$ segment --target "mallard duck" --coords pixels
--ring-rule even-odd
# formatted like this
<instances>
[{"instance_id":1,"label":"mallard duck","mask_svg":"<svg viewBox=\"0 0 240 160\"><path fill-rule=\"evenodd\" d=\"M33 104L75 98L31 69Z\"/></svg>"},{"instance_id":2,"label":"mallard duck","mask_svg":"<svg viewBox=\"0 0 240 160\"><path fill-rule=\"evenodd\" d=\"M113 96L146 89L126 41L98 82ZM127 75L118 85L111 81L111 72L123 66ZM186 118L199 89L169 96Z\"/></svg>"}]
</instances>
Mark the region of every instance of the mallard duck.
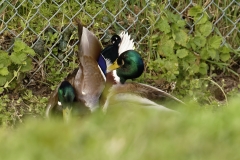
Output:
<instances>
[{"instance_id":1,"label":"mallard duck","mask_svg":"<svg viewBox=\"0 0 240 160\"><path fill-rule=\"evenodd\" d=\"M49 117L52 112L57 113L69 113L62 110L69 108L67 107L58 105L59 100L63 101L62 95L70 94L68 95L73 98L73 94L77 103L77 107L81 108L82 107L87 107L90 111L94 111L95 109L99 107L99 98L104 88L105 84L106 78L100 67L97 62L101 51L101 46L96 36L92 34L89 30L82 26L80 22L78 21L79 50L78 55L80 63L78 68L77 68L63 80L66 81L62 82L55 90L51 95L47 107L46 112L46 116ZM72 103L72 99L67 101L69 105ZM62 103L63 106L67 103ZM68 85L64 85L68 82ZM62 92L63 94L57 94ZM74 94L73 92L74 89ZM75 109L78 110L80 109Z\"/></svg>"},{"instance_id":2,"label":"mallard duck","mask_svg":"<svg viewBox=\"0 0 240 160\"><path fill-rule=\"evenodd\" d=\"M63 112L63 116L65 120L66 118L67 122L71 116L71 111L73 107L73 105L75 98L76 94L75 96L75 91L72 85L67 81L63 81L60 85L58 89L58 105L61 106L62 106Z\"/></svg>"},{"instance_id":3,"label":"mallard duck","mask_svg":"<svg viewBox=\"0 0 240 160\"><path fill-rule=\"evenodd\" d=\"M143 73L144 69L144 65L143 60L140 55L139 53L134 50L128 50L120 54L120 56L116 59L114 63L108 66L107 71L108 72L115 70L116 70L116 75L113 75L119 77L120 81L120 83L124 84L127 79L132 79L137 78Z\"/></svg>"},{"instance_id":4,"label":"mallard duck","mask_svg":"<svg viewBox=\"0 0 240 160\"><path fill-rule=\"evenodd\" d=\"M129 106L133 106L150 107L155 108L166 111L175 112L175 111L169 109L155 102L160 100L160 102L164 99L172 99L180 103L184 103L182 101L171 95L161 90L146 84L130 82L126 83L126 79L133 79L139 77L143 72L144 68L144 64L142 59L139 53L134 50L134 44L130 37L127 33L122 32L120 35L121 41L118 46L119 48L118 53L117 51L111 53L119 55L117 59L112 59L108 54L104 54L106 60L110 59L115 61L113 63L108 65L107 74L107 83L103 93L101 96L101 103L105 111L110 106L118 105Z\"/></svg>"},{"instance_id":5,"label":"mallard duck","mask_svg":"<svg viewBox=\"0 0 240 160\"><path fill-rule=\"evenodd\" d=\"M119 55L118 53L119 47L119 45L121 41L121 37L118 35L113 35L111 38L111 44L105 48L101 51L101 55L105 56L103 57L108 57L109 61L112 63L116 60Z\"/></svg>"}]
</instances>

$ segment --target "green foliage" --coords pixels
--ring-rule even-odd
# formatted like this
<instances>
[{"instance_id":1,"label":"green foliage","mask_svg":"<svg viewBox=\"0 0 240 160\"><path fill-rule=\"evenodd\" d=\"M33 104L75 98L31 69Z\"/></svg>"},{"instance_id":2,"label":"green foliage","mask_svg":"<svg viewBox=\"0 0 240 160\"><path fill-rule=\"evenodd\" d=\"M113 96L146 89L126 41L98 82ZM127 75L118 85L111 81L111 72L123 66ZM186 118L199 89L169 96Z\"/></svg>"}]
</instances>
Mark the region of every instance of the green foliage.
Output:
<instances>
[{"instance_id":1,"label":"green foliage","mask_svg":"<svg viewBox=\"0 0 240 160\"><path fill-rule=\"evenodd\" d=\"M7 52L3 51L0 50L0 55L1 53L0 60L0 92L1 94L4 90L5 89L10 88L10 89L15 87L18 80L19 82L19 76L22 74L29 71L33 68L31 56L30 58L28 55L35 56L35 52L23 42L21 40L17 39L16 38L13 48L13 52L9 55Z\"/></svg>"},{"instance_id":2,"label":"green foliage","mask_svg":"<svg viewBox=\"0 0 240 160\"><path fill-rule=\"evenodd\" d=\"M13 93L10 95L5 95L0 97L0 126L3 127L15 127L17 123L22 123L25 121L26 117L30 117L35 118L44 116L45 108L48 99L46 97L38 96L32 94L32 91L28 90L21 90L21 97L17 96L18 95ZM14 99L14 96L19 97L16 99Z\"/></svg>"},{"instance_id":3,"label":"green foliage","mask_svg":"<svg viewBox=\"0 0 240 160\"><path fill-rule=\"evenodd\" d=\"M151 32L154 35L148 37L157 52L157 56L153 57L154 61L147 61L148 70L150 73L149 77L155 77L152 79L163 79L170 82L177 81L177 87L180 87L179 90L184 90L183 96L191 92L190 82L196 79L201 80L201 77L213 77L215 71L221 69L222 71L231 70L229 66L232 59L231 53L236 53L226 42L223 46L222 43L222 39L220 35L215 34L211 34L214 29L213 24L209 21L207 13L199 6L197 5L188 10L188 15L190 19L193 19L194 26L193 31L187 28L188 24L192 24L187 19L183 20L178 14L174 14L168 10L164 10Z\"/></svg>"}]
</instances>

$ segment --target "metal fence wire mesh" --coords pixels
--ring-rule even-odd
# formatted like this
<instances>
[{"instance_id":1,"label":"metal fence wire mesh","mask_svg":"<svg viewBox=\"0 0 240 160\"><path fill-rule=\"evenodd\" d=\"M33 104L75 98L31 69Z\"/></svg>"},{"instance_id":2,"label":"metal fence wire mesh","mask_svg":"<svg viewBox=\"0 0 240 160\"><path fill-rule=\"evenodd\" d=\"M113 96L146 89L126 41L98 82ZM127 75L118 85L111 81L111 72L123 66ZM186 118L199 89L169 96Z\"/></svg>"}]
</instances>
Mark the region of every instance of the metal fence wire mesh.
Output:
<instances>
[{"instance_id":1,"label":"metal fence wire mesh","mask_svg":"<svg viewBox=\"0 0 240 160\"><path fill-rule=\"evenodd\" d=\"M128 31L136 43L137 49L143 54L148 51L147 46L149 36L153 34L154 26L164 12L168 10L175 14L179 14L184 19L188 18L187 12L192 7L198 4L203 7L214 27L213 32L222 36L223 43L229 43L233 49L239 49L239 37L239 19L239 1L235 0L220 1L216 0L202 1L180 1L170 0L166 1L136 0L117 0L113 1L107 0L94 0L92 1L82 0L9 0L2 0L0 4L0 49L10 52L13 46L14 38L19 38L35 50L38 55L32 58L35 66L29 78L42 79L53 72L59 72L72 64L68 62L75 61L73 54L76 47L77 40L76 31L76 27L73 22L75 17L79 18L87 28L91 30L99 38L103 45L106 45L112 35L121 31ZM195 24L187 21L189 33L194 32L194 28ZM37 73L41 73L39 78Z\"/></svg>"}]
</instances>

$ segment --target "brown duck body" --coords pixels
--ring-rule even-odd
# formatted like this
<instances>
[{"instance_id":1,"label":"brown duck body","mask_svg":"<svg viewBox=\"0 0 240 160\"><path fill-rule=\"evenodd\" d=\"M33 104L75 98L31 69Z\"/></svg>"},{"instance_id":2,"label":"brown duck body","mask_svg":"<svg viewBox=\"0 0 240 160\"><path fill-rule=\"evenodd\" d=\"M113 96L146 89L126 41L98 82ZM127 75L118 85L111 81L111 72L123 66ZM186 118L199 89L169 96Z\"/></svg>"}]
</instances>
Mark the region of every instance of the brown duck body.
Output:
<instances>
[{"instance_id":1,"label":"brown duck body","mask_svg":"<svg viewBox=\"0 0 240 160\"><path fill-rule=\"evenodd\" d=\"M78 68L77 68L70 74L64 79L72 85L75 90L75 100L77 103L77 107L84 107L92 111L99 107L99 98L104 88L105 84L105 77L98 65L97 60L99 56L101 51L101 47L100 43L96 37L91 32L81 25L79 21L78 22L79 50L78 55L80 63ZM62 109L58 104L58 92L59 85L51 95L47 107L46 112L46 116L49 117L51 112L56 113L61 113Z\"/></svg>"}]
</instances>

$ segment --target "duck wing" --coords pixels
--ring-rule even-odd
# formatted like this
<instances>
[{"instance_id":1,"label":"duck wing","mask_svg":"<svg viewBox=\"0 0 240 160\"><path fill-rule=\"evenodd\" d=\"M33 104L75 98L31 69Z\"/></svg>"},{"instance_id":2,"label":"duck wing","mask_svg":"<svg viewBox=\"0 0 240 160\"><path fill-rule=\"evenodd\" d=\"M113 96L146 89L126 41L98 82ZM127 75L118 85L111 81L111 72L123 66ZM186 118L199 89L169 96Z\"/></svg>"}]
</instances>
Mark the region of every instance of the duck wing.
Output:
<instances>
[{"instance_id":1,"label":"duck wing","mask_svg":"<svg viewBox=\"0 0 240 160\"><path fill-rule=\"evenodd\" d=\"M79 19L76 19L78 27L78 32L79 42L78 46L79 50L78 54L79 60L82 55L83 54L89 56L91 56L93 59L98 60L100 53L102 49L101 45L97 37L91 32L86 28L82 26L82 25Z\"/></svg>"},{"instance_id":2,"label":"duck wing","mask_svg":"<svg viewBox=\"0 0 240 160\"><path fill-rule=\"evenodd\" d=\"M139 107L140 103L142 106L149 107L157 108L161 110L169 110L169 109L163 106L156 103L154 102L158 100L162 101L162 100L166 99L171 99L176 101L182 104L186 104L177 98L159 89L146 84L131 82L129 82L129 83L113 85L109 90L106 100L104 104L104 110L110 106L110 104L118 103L117 100L120 102L123 101L126 103L133 104L137 104Z\"/></svg>"},{"instance_id":3,"label":"duck wing","mask_svg":"<svg viewBox=\"0 0 240 160\"><path fill-rule=\"evenodd\" d=\"M78 71L77 72L74 79L73 85L77 93L77 99L78 99L84 103L85 103L85 106L89 107L91 111L92 111L99 106L98 105L99 98L104 88L105 84L106 78L103 72L97 63L101 50L100 42L98 40L95 35L92 34L92 33L82 26L79 20L77 20L78 25L79 49L79 54L78 52L80 62Z\"/></svg>"},{"instance_id":4,"label":"duck wing","mask_svg":"<svg viewBox=\"0 0 240 160\"><path fill-rule=\"evenodd\" d=\"M68 81L72 81L73 87L75 88L76 94L77 99L81 101L85 104L85 106L89 107L91 111L92 111L99 106L98 101L99 103L99 98L105 86L105 82L106 80L105 76L102 71L98 65L96 60L89 56L81 56L80 59L80 64L74 79L68 79Z\"/></svg>"}]
</instances>

